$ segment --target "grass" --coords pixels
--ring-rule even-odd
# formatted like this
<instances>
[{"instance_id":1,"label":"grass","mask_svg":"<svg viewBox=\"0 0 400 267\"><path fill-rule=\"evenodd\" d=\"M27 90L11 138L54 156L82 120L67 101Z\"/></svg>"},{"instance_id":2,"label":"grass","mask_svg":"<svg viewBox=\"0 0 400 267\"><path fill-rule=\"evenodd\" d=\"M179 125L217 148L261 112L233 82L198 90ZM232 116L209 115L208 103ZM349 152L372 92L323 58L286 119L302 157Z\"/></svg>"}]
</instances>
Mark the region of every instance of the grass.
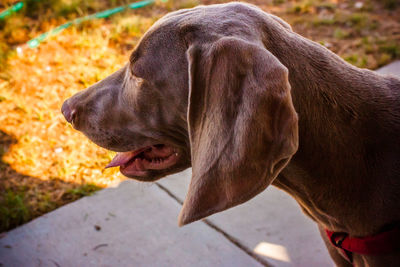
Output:
<instances>
[{"instance_id":1,"label":"grass","mask_svg":"<svg viewBox=\"0 0 400 267\"><path fill-rule=\"evenodd\" d=\"M2 195L0 202L0 232L6 231L24 223L37 216L38 215L51 211L60 206L59 202L53 200L51 194L45 191L39 192L35 195L35 202L30 202L26 194L28 190L26 187L21 187L16 190L6 190ZM85 196L89 196L101 188L93 184L83 184L83 185L65 190L62 195L62 203L65 204L73 201ZM33 208L32 205L36 205Z\"/></svg>"},{"instance_id":2,"label":"grass","mask_svg":"<svg viewBox=\"0 0 400 267\"><path fill-rule=\"evenodd\" d=\"M14 192L8 189L3 195L0 204L0 231L4 231L21 224L29 220L31 216L30 215L29 210L25 203L24 199L24 194L22 193Z\"/></svg>"},{"instance_id":3,"label":"grass","mask_svg":"<svg viewBox=\"0 0 400 267\"><path fill-rule=\"evenodd\" d=\"M350 37L350 32L347 31L339 28L337 28L334 30L333 37L336 39L345 39L349 37Z\"/></svg>"},{"instance_id":4,"label":"grass","mask_svg":"<svg viewBox=\"0 0 400 267\"><path fill-rule=\"evenodd\" d=\"M364 0L366 1L334 1L312 0L301 0L286 4L286 12L280 13L276 13L291 23L294 29L303 35L325 45L331 50L341 56L349 62L359 67L375 69L392 61L400 58L397 52L400 46L400 37L398 33L400 29L398 13L400 9L398 5L390 10L382 1ZM368 43L361 43L364 38L368 38ZM363 3L357 7L356 3ZM386 45L381 45L383 41Z\"/></svg>"},{"instance_id":5,"label":"grass","mask_svg":"<svg viewBox=\"0 0 400 267\"><path fill-rule=\"evenodd\" d=\"M382 43L384 44L380 45L379 50L384 53L388 54L391 58L396 58L400 57L400 46L397 44L393 42L394 43Z\"/></svg>"},{"instance_id":6,"label":"grass","mask_svg":"<svg viewBox=\"0 0 400 267\"><path fill-rule=\"evenodd\" d=\"M65 99L107 76L125 64L130 53L146 30L160 17L170 11L202 4L223 3L227 0L172 0L141 9L127 11L108 18L91 21L72 27L47 40L36 49L23 49L18 54L16 48L22 46L29 40L71 19L131 2L127 0L100 1L96 0L55 0L41 1L29 0L27 7L20 12L0 22L0 134L0 232L11 229L40 215L79 198L91 194L97 190L117 183L124 179L115 169L103 169L115 154L95 145L65 122L60 112L60 107ZM395 1L380 1L364 0L361 9L354 6L355 1L313 0L246 0L281 17L292 24L294 31L324 45L354 65L373 69L400 58L399 46L400 8ZM0 10L16 1L7 0L0 3Z\"/></svg>"},{"instance_id":7,"label":"grass","mask_svg":"<svg viewBox=\"0 0 400 267\"><path fill-rule=\"evenodd\" d=\"M93 184L85 184L79 187L70 189L66 191L66 194L72 196L72 198L79 197L89 196L96 192L96 191L100 189L101 188Z\"/></svg>"},{"instance_id":8,"label":"grass","mask_svg":"<svg viewBox=\"0 0 400 267\"><path fill-rule=\"evenodd\" d=\"M383 4L384 4L385 8L390 9L394 9L399 6L399 4L398 0L382 0Z\"/></svg>"}]
</instances>

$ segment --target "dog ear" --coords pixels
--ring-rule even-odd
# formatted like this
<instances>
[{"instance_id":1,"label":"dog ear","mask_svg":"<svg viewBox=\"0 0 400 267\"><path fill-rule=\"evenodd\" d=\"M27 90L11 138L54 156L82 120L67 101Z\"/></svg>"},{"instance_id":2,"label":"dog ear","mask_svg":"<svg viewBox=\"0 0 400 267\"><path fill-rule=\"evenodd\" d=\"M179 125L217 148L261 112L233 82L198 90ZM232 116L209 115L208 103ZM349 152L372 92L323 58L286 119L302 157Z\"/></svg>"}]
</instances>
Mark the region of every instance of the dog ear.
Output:
<instances>
[{"instance_id":1,"label":"dog ear","mask_svg":"<svg viewBox=\"0 0 400 267\"><path fill-rule=\"evenodd\" d=\"M181 226L242 203L255 196L266 188L286 165L297 149L298 141L297 115L292 103L288 78L288 70L269 52L263 47L234 38L223 38L213 44L193 45L187 51L189 66L189 88L188 126L191 146L192 177L186 198L178 220Z\"/></svg>"}]
</instances>

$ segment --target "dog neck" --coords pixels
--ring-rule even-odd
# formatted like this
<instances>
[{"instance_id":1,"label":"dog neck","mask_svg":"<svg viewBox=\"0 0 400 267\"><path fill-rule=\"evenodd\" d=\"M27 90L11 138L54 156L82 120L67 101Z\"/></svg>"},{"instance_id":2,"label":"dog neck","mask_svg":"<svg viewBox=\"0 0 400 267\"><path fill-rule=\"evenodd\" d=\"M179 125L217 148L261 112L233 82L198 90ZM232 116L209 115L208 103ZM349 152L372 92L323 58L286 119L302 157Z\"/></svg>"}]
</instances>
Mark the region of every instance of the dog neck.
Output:
<instances>
[{"instance_id":1,"label":"dog neck","mask_svg":"<svg viewBox=\"0 0 400 267\"><path fill-rule=\"evenodd\" d=\"M379 195L379 191L395 195L398 189L387 188L386 183L382 183L382 178L396 180L395 174L389 172L395 167L382 164L386 158L397 158L393 153L399 149L397 134L392 130L400 131L400 126L387 117L400 115L400 111L383 114L379 101L381 98L394 103L400 100L400 96L394 96L390 90L388 79L371 71L359 69L345 62L336 55L320 45L289 31L287 33L269 37L264 43L267 49L279 59L289 70L289 79L294 106L299 115L299 149L287 166L273 184L293 195L307 214L327 228L337 231L344 231L357 235L364 235L373 232L381 223L393 219L387 217L400 215L383 209L380 201L384 196ZM375 225L367 225L363 222L370 220L372 215L380 218ZM382 136L387 137L392 140L382 140ZM395 143L398 148L392 148Z\"/></svg>"}]
</instances>

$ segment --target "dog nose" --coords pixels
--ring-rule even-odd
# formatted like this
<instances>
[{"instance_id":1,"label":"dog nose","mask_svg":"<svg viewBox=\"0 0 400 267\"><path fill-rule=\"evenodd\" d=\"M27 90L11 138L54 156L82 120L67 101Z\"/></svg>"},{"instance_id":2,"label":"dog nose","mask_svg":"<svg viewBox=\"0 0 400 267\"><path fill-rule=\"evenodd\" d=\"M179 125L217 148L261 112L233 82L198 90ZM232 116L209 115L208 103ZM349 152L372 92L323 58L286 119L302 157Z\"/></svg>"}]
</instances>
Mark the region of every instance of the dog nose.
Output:
<instances>
[{"instance_id":1,"label":"dog nose","mask_svg":"<svg viewBox=\"0 0 400 267\"><path fill-rule=\"evenodd\" d=\"M62 106L61 111L65 118L69 123L73 123L76 113L76 109L70 107L66 100Z\"/></svg>"}]
</instances>

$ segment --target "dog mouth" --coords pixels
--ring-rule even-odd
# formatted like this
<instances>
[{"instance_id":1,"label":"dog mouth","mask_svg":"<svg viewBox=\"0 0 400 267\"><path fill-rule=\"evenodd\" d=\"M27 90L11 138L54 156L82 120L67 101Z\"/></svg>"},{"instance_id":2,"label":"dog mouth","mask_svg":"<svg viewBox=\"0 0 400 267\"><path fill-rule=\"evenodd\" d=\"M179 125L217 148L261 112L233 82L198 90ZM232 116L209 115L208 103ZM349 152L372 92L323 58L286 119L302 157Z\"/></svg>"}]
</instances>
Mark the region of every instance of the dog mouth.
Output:
<instances>
[{"instance_id":1,"label":"dog mouth","mask_svg":"<svg viewBox=\"0 0 400 267\"><path fill-rule=\"evenodd\" d=\"M179 154L177 149L171 146L162 144L155 145L144 147L134 151L122 152L118 153L106 167L107 168L116 167L120 166L120 172L124 175L128 177L142 177L147 175L149 171L156 171L168 169L176 164L179 158Z\"/></svg>"}]
</instances>

